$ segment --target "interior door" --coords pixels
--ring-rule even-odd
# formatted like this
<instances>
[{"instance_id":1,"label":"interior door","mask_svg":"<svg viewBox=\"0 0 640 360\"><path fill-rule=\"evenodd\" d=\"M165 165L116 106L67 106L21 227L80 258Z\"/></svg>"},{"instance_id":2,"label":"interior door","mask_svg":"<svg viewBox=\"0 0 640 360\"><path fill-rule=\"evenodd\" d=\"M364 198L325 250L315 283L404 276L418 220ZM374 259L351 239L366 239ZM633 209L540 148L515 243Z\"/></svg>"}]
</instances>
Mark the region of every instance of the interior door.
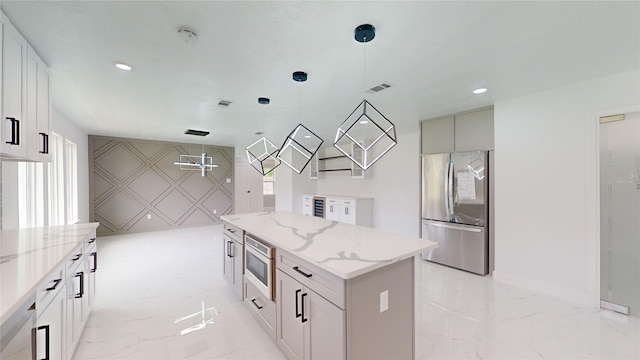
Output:
<instances>
[{"instance_id":1,"label":"interior door","mask_svg":"<svg viewBox=\"0 0 640 360\"><path fill-rule=\"evenodd\" d=\"M640 113L636 113L600 118L600 198L601 292L602 307L636 316L640 315L640 220L640 159Z\"/></svg>"},{"instance_id":2,"label":"interior door","mask_svg":"<svg viewBox=\"0 0 640 360\"><path fill-rule=\"evenodd\" d=\"M237 214L257 212L263 211L263 178L262 174L255 170L246 160L247 159L237 157L235 165L235 195L236 199L235 204L235 213Z\"/></svg>"}]
</instances>

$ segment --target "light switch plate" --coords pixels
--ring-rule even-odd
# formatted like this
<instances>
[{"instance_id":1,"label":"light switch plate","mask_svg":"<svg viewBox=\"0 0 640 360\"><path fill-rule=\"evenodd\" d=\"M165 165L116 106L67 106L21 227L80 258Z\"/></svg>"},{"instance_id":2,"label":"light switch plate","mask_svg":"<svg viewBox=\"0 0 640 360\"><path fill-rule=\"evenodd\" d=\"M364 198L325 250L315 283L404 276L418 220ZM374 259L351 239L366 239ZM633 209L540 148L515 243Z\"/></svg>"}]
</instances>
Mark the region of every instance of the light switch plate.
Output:
<instances>
[{"instance_id":1,"label":"light switch plate","mask_svg":"<svg viewBox=\"0 0 640 360\"><path fill-rule=\"evenodd\" d=\"M384 312L384 311L388 310L389 306L389 294L388 290L386 290L380 293L380 313Z\"/></svg>"},{"instance_id":2,"label":"light switch plate","mask_svg":"<svg viewBox=\"0 0 640 360\"><path fill-rule=\"evenodd\" d=\"M231 183L231 178L227 178L226 181L226 183Z\"/></svg>"}]
</instances>

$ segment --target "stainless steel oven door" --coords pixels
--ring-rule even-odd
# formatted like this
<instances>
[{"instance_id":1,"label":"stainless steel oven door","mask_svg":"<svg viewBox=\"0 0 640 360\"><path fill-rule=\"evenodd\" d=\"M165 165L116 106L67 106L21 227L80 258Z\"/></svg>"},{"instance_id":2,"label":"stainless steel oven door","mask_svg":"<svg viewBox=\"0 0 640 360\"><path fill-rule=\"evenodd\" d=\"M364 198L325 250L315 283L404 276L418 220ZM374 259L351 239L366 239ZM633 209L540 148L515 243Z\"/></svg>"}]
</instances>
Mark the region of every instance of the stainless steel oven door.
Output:
<instances>
[{"instance_id":1,"label":"stainless steel oven door","mask_svg":"<svg viewBox=\"0 0 640 360\"><path fill-rule=\"evenodd\" d=\"M273 273L273 259L269 258L262 253L248 245L245 245L245 278L252 283L267 297L272 300L274 299L274 289L273 282L274 278Z\"/></svg>"}]
</instances>

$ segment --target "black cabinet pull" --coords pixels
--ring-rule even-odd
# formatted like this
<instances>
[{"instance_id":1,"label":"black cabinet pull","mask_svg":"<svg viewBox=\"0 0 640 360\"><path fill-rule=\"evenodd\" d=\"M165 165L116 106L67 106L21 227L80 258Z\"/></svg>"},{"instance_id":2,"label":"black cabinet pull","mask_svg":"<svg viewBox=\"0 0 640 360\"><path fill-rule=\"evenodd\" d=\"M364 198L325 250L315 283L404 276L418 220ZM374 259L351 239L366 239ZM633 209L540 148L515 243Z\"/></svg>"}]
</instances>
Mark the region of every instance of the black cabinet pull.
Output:
<instances>
[{"instance_id":1,"label":"black cabinet pull","mask_svg":"<svg viewBox=\"0 0 640 360\"><path fill-rule=\"evenodd\" d=\"M53 279L53 285L51 287L44 289L47 291L51 291L56 289L59 283L60 283L62 279L55 279L54 281Z\"/></svg>"},{"instance_id":2,"label":"black cabinet pull","mask_svg":"<svg viewBox=\"0 0 640 360\"><path fill-rule=\"evenodd\" d=\"M40 153L43 154L48 154L49 152L49 135L41 132L38 134L42 136L42 150L38 152Z\"/></svg>"},{"instance_id":3,"label":"black cabinet pull","mask_svg":"<svg viewBox=\"0 0 640 360\"><path fill-rule=\"evenodd\" d=\"M92 238L86 243L90 244L96 241L96 240L95 236L94 238Z\"/></svg>"},{"instance_id":4,"label":"black cabinet pull","mask_svg":"<svg viewBox=\"0 0 640 360\"><path fill-rule=\"evenodd\" d=\"M305 293L301 295L302 309L301 316L302 314L302 320L301 322L303 323L308 321L308 318L305 318L304 314L305 312L305 305L304 307L305 301L304 303L305 297L309 294Z\"/></svg>"},{"instance_id":5,"label":"black cabinet pull","mask_svg":"<svg viewBox=\"0 0 640 360\"><path fill-rule=\"evenodd\" d=\"M80 272L76 273L75 277L79 277L80 279L80 286L79 293L75 295L75 298L82 298L84 294L84 272Z\"/></svg>"},{"instance_id":6,"label":"black cabinet pull","mask_svg":"<svg viewBox=\"0 0 640 360\"><path fill-rule=\"evenodd\" d=\"M227 230L233 234L235 234L236 231L232 229L228 228Z\"/></svg>"},{"instance_id":7,"label":"black cabinet pull","mask_svg":"<svg viewBox=\"0 0 640 360\"><path fill-rule=\"evenodd\" d=\"M301 317L302 315L299 311L298 295L301 291L301 289L297 290L296 289L295 295L296 303L295 301L295 306L296 318Z\"/></svg>"},{"instance_id":8,"label":"black cabinet pull","mask_svg":"<svg viewBox=\"0 0 640 360\"><path fill-rule=\"evenodd\" d=\"M89 271L93 273L96 272L97 268L97 252L92 252L90 255L94 258L93 267L93 268Z\"/></svg>"},{"instance_id":9,"label":"black cabinet pull","mask_svg":"<svg viewBox=\"0 0 640 360\"><path fill-rule=\"evenodd\" d=\"M263 308L263 306L259 306L255 301L256 300L255 298L251 300L251 301L259 310Z\"/></svg>"},{"instance_id":10,"label":"black cabinet pull","mask_svg":"<svg viewBox=\"0 0 640 360\"><path fill-rule=\"evenodd\" d=\"M45 358L40 360L50 360L50 326L48 325L45 325L37 327L38 332L40 330L45 330ZM33 356L35 357L36 355L34 352Z\"/></svg>"},{"instance_id":11,"label":"black cabinet pull","mask_svg":"<svg viewBox=\"0 0 640 360\"><path fill-rule=\"evenodd\" d=\"M10 121L11 121L11 141L7 141L6 143L10 145L20 145L20 121L17 119L10 117L5 118Z\"/></svg>"},{"instance_id":12,"label":"black cabinet pull","mask_svg":"<svg viewBox=\"0 0 640 360\"><path fill-rule=\"evenodd\" d=\"M82 254L78 254L73 258L70 260L75 261L79 260L82 256Z\"/></svg>"},{"instance_id":13,"label":"black cabinet pull","mask_svg":"<svg viewBox=\"0 0 640 360\"><path fill-rule=\"evenodd\" d=\"M293 271L294 270L301 274L307 278L313 277L312 276L312 274L308 274L300 270L298 266L294 266L296 267L293 267Z\"/></svg>"}]
</instances>

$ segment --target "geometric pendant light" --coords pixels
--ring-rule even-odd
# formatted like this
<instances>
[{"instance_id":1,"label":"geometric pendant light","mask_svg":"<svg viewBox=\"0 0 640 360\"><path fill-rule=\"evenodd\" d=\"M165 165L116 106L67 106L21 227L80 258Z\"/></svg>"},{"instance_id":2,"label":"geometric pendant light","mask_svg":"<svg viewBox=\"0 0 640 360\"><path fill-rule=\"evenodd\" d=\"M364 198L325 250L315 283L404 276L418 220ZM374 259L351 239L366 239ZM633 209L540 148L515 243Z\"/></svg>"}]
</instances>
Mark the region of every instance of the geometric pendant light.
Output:
<instances>
[{"instance_id":1,"label":"geometric pendant light","mask_svg":"<svg viewBox=\"0 0 640 360\"><path fill-rule=\"evenodd\" d=\"M263 137L258 140L246 148L246 152L249 164L264 176L268 174L281 164L281 161L276 157L279 150L273 143L264 137ZM262 97L258 99L259 104L266 105L270 103L270 99Z\"/></svg>"},{"instance_id":2,"label":"geometric pendant light","mask_svg":"<svg viewBox=\"0 0 640 360\"><path fill-rule=\"evenodd\" d=\"M394 124L365 99L361 102L338 128L336 134L334 141L334 146L362 169L366 170L397 144L397 138ZM364 43L371 41L375 36L375 28L371 25L366 24L356 27L354 36L356 41Z\"/></svg>"},{"instance_id":3,"label":"geometric pendant light","mask_svg":"<svg viewBox=\"0 0 640 360\"><path fill-rule=\"evenodd\" d=\"M282 145L277 157L281 162L288 166L293 170L300 174L318 151L323 142L323 140L313 132L302 124L298 124L289 134ZM293 72L293 80L297 82L303 82L307 80L307 73L300 71Z\"/></svg>"}]
</instances>

